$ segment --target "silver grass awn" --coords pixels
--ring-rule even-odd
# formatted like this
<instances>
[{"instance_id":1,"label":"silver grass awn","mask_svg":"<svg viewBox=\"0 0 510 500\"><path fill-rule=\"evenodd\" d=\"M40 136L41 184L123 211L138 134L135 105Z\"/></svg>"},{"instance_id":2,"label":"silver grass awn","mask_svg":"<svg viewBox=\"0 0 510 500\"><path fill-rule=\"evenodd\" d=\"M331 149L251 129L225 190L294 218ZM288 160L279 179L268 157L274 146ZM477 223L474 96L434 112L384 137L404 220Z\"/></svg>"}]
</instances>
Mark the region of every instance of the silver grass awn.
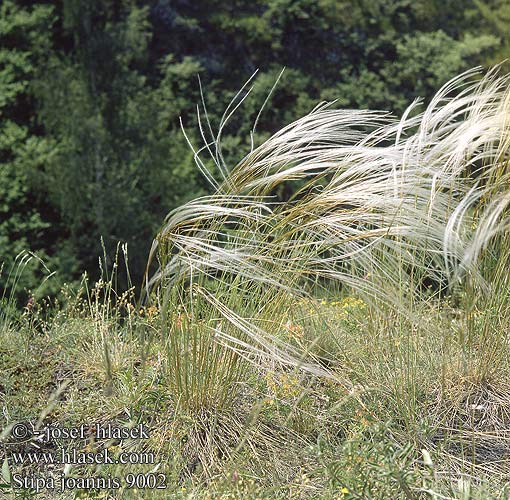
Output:
<instances>
[{"instance_id":1,"label":"silver grass awn","mask_svg":"<svg viewBox=\"0 0 510 500\"><path fill-rule=\"evenodd\" d=\"M222 318L244 337L236 341L234 334L216 330L218 337L233 348L266 353L285 363L305 363L298 353L278 341L252 318L227 308L207 289L213 282L237 294L239 282L244 290L252 290L251 301L286 300L313 294L318 282L324 288L343 286L371 300L385 302L404 314L422 276L428 275L452 285L467 277L482 286L487 286L477 264L479 256L493 236L508 226L507 211L510 194L507 171L502 166L507 161L510 138L509 76L498 76L496 69L477 81L477 70L471 70L446 83L421 113L419 100L412 103L399 120L387 112L337 110L323 103L308 115L287 126L256 148L229 170L221 154L221 132L238 102L225 115L216 138L205 139L211 124L200 126L206 145L196 153L197 164L209 179L215 179L199 156L207 152L218 167L222 183L212 180L215 193L188 203L170 213L152 247L149 262L158 257L161 266L146 286L180 287L182 300L194 301L194 286ZM287 202L276 201L274 191L285 183L294 185L294 194ZM478 228L472 231L472 214L477 210ZM325 371L308 364L307 369L318 374Z\"/></svg>"}]
</instances>

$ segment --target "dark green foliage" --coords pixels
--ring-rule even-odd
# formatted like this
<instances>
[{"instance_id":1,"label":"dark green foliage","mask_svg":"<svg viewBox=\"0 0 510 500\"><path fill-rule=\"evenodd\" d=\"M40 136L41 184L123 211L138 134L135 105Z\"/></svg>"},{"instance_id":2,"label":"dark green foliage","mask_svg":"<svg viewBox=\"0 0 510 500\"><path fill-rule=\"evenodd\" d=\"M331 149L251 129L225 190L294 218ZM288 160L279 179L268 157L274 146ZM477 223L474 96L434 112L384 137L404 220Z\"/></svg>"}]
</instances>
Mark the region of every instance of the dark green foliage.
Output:
<instances>
[{"instance_id":1,"label":"dark green foliage","mask_svg":"<svg viewBox=\"0 0 510 500\"><path fill-rule=\"evenodd\" d=\"M47 62L52 71L40 75L35 87L40 109L40 122L58 145L58 154L45 173L50 199L59 208L69 230L73 250L85 268L94 269L100 248L100 237L104 237L107 253L111 256L118 241L127 241L131 260L139 278L152 237L165 212L198 192L191 156L182 137L173 131L180 110L174 108L176 101L173 88L200 69L196 65L172 64L170 57L160 64L162 78L157 86L149 86L147 79L147 43L151 36L147 8L139 8L127 2L120 7L115 3L64 1L63 19L64 35L70 39L71 50L54 52Z\"/></svg>"},{"instance_id":2,"label":"dark green foliage","mask_svg":"<svg viewBox=\"0 0 510 500\"><path fill-rule=\"evenodd\" d=\"M40 134L34 120L35 111L30 86L37 71L37 64L51 48L50 31L54 17L52 7L45 5L36 5L30 10L20 8L15 2L8 0L0 4L0 219L0 260L3 264L3 271L0 276L0 289L8 285L8 276L17 265L15 258L24 250L35 251L52 268L64 268L67 275L73 270L74 260L67 256L63 247L56 243L63 235L52 225L59 226L59 215L55 208L47 204L44 198L44 192L40 190L40 177L55 155L55 145L51 139ZM32 259L19 280L18 288L21 292L26 287L36 287L41 281L42 275L46 272L37 259Z\"/></svg>"},{"instance_id":3,"label":"dark green foliage","mask_svg":"<svg viewBox=\"0 0 510 500\"><path fill-rule=\"evenodd\" d=\"M510 65L507 60L510 56L510 4L504 0L490 0L488 1L474 0L476 8L470 11L469 14L473 20L476 19L481 20L483 30L493 33L498 37L499 41L498 47L489 60L490 63L497 64L505 60L504 67L508 72Z\"/></svg>"},{"instance_id":4,"label":"dark green foliage","mask_svg":"<svg viewBox=\"0 0 510 500\"><path fill-rule=\"evenodd\" d=\"M61 278L54 283L77 278L79 269L97 275L102 236L109 256L113 256L118 240L128 243L135 284L140 282L150 242L167 211L210 189L194 167L193 156L180 129L180 116L193 143L202 146L195 118L201 95L197 75L201 75L209 117L214 131L227 105L255 70L260 69L253 92L223 131L224 158L232 166L250 149L250 131L283 66L286 70L257 124L256 143L311 109L321 100L336 100L340 107L389 109L399 114L417 95L426 99L453 75L477 64L493 63L505 57L508 47L506 3L501 1L377 0L275 0L197 1L73 0L28 2L20 0L5 0L0 7L0 259L9 268L16 254L24 249L35 250ZM42 277L33 271L25 275L24 286L35 288Z\"/></svg>"}]
</instances>

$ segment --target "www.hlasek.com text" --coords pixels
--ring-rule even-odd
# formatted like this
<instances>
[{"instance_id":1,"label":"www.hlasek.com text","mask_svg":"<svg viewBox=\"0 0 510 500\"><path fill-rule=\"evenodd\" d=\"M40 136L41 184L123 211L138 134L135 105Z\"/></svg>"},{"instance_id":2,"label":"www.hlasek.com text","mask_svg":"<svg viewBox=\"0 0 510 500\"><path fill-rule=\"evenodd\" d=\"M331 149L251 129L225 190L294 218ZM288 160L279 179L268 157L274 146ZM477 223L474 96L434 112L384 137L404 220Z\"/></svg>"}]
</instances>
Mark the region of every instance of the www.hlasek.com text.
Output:
<instances>
[{"instance_id":1,"label":"www.hlasek.com text","mask_svg":"<svg viewBox=\"0 0 510 500\"><path fill-rule=\"evenodd\" d=\"M100 451L92 452L85 452L74 450L68 451L61 449L57 452L11 452L12 464L19 465L37 464L41 465L64 464L78 465L107 464L156 464L156 457L155 453L149 451L143 452L122 452L114 455L110 449L105 448Z\"/></svg>"}]
</instances>

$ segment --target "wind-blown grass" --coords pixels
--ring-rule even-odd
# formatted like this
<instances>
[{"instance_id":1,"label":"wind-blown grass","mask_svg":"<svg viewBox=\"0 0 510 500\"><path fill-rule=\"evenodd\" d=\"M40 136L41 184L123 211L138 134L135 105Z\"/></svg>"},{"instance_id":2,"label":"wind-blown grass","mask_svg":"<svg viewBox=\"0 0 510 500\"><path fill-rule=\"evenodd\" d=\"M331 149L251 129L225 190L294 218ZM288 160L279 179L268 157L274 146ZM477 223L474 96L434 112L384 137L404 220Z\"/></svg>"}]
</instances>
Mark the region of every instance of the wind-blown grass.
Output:
<instances>
[{"instance_id":1,"label":"wind-blown grass","mask_svg":"<svg viewBox=\"0 0 510 500\"><path fill-rule=\"evenodd\" d=\"M510 286L507 269L510 256L508 235L510 115L510 78L493 70L481 78L473 69L447 83L424 109L419 101L413 102L400 119L386 112L338 110L325 103L254 148L231 169L221 155L221 131L207 140L208 122L200 126L206 145L196 152L197 165L214 184L214 194L191 201L170 213L152 246L149 262L157 258L160 267L147 284L161 303L164 345L169 359L168 383L184 408L196 415L229 413L241 397L250 362L261 372L304 373L303 379L328 380L345 394L344 399L383 431L385 443L409 462L410 472L422 459L419 449L434 455L434 475L427 478L446 492L457 479L486 473L503 481L510 476L510 461L500 452L506 447L508 419L505 379L510 375L507 333L510 329ZM411 498L408 480L395 470L370 479L371 471L350 475L343 457L331 480L368 499L368 487ZM371 430L351 431L359 424L345 423L348 431L374 451ZM200 429L209 436L207 418ZM177 321L184 311L187 323ZM417 477L426 477L423 466ZM249 445L256 454L256 442Z\"/></svg>"},{"instance_id":2,"label":"wind-blown grass","mask_svg":"<svg viewBox=\"0 0 510 500\"><path fill-rule=\"evenodd\" d=\"M229 171L222 162L220 136L197 153L197 161L203 170L206 162L199 159L202 152L208 152L225 178L213 195L195 200L170 213L152 248L151 259L158 255L161 267L149 284L183 288L182 299L192 301L198 292L223 319L237 331L237 335L216 328L216 334L226 343L248 352L250 347L285 361L304 362L289 346L281 346L272 331L267 331L257 323L269 308L317 293L317 288L351 290L372 303L386 303L408 317L413 314L413 305L427 280L443 290L459 286L489 290L481 259L484 250L507 225L506 213L509 197L506 167L509 136L509 106L508 77L498 77L495 70L476 82L474 69L459 76L444 86L421 114L418 101L411 104L400 120L385 112L336 110L324 103L303 118L289 125L251 152ZM215 299L210 291L217 288L245 296L244 304L250 303L250 316ZM278 201L275 194L280 186L291 186L294 192L288 201Z\"/></svg>"}]
</instances>

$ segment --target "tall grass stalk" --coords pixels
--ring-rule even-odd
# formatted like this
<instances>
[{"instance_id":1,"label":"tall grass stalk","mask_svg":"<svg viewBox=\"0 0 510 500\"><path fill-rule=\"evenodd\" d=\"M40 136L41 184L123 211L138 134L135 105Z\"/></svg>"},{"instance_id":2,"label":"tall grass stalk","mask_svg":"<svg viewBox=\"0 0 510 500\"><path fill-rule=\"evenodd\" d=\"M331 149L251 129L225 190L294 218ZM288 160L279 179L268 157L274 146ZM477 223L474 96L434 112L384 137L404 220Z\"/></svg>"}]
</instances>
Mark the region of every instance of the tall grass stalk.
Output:
<instances>
[{"instance_id":1,"label":"tall grass stalk","mask_svg":"<svg viewBox=\"0 0 510 500\"><path fill-rule=\"evenodd\" d=\"M24 273L26 268L35 260L45 270L46 274L39 286L33 293L37 294L38 290L44 285L44 283L54 275L46 266L44 262L34 253L25 250L19 253L15 258L4 281L4 287L0 292L0 335L3 336L8 333L17 314L19 305L17 302L17 295L20 291L20 282ZM0 276L4 270L4 265L0 262ZM29 298L33 300L33 296Z\"/></svg>"}]
</instances>

